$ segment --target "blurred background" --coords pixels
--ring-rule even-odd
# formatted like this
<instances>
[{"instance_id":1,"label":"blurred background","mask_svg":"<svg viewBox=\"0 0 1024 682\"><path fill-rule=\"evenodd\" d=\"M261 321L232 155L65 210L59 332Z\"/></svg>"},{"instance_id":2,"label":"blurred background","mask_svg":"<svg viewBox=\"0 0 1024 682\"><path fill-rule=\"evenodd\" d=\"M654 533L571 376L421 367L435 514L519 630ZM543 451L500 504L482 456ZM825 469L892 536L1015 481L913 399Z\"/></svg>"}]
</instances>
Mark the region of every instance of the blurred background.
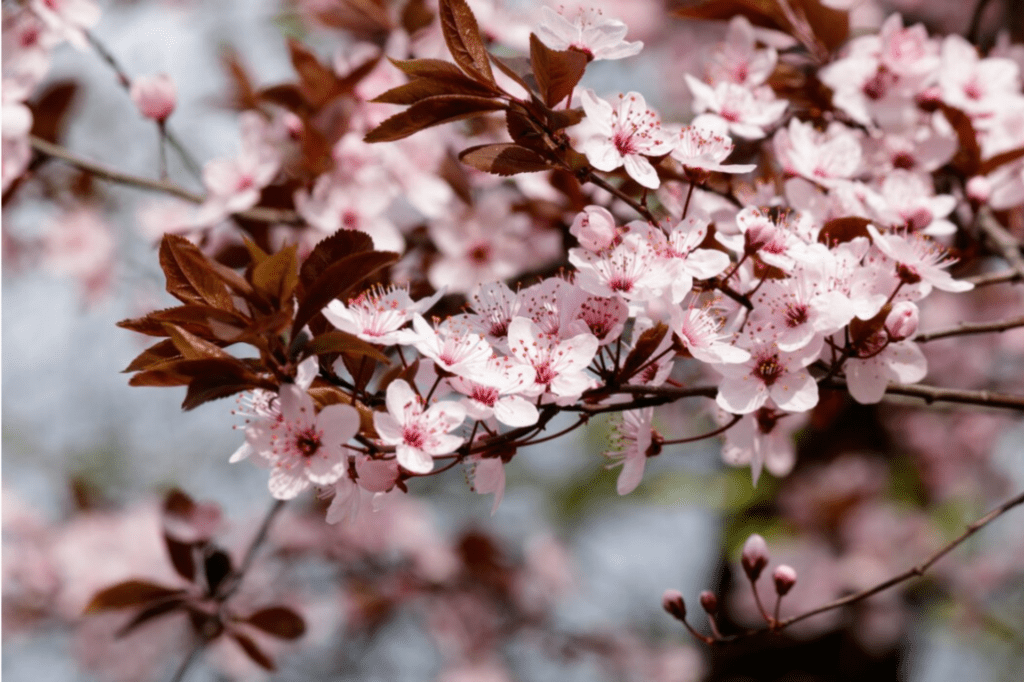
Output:
<instances>
[{"instance_id":1,"label":"blurred background","mask_svg":"<svg viewBox=\"0 0 1024 682\"><path fill-rule=\"evenodd\" d=\"M306 618L307 634L295 643L266 642L280 668L271 679L468 680L1018 680L1024 670L1024 511L1011 512L934 568L934 575L779 635L712 650L696 642L660 608L664 589L680 589L699 628L698 592L711 589L722 599L722 629L756 626L758 621L738 572L738 549L752 531L767 537L773 562L796 566L800 579L783 608L797 612L898 572L919 561L1000 500L1024 488L1024 423L1012 413L885 403L877 407L825 403L794 434L797 468L783 480L766 473L754 489L748 469L725 467L717 440L673 448L652 461L640 489L621 499L615 492L616 472L604 469L610 427L606 421L521 453L508 468L508 490L494 516L491 497L472 493L460 472L418 481L409 495L355 529L324 526L321 504L307 495L284 510L243 597L255 604L287 602ZM232 399L181 412L182 391L129 388L123 371L145 341L114 323L170 304L154 252L157 237L140 216L152 208L153 196L50 165L3 198L3 673L11 680L168 680L189 649L183 622L159 620L117 639L118 615L81 616L92 593L126 577L176 580L161 541L161 499L173 487L222 510L212 514L217 542L239 558L271 502L263 470L227 460L242 441ZM299 37L328 64L352 46L352 37L313 18L333 1L226 0L215 2L105 2L93 33L131 74L169 73L179 88L172 128L199 162L235 153L240 143L237 113L222 105L233 83L222 58L228 47L260 87L295 78L284 38ZM90 50L62 45L33 101L48 100L61 143L78 154L135 175L154 177L158 163L156 130L134 108L108 65ZM608 15L622 18L646 48L636 59L594 65L583 84L600 92L640 90L667 120L688 120L690 102L680 74L700 72L702 50L723 39L725 24L674 21L660 2L594 0ZM929 344L930 384L982 388L998 377L1021 376L1024 336L1020 328L969 346ZM922 329L967 319L997 319L1024 308L1020 285L929 298ZM895 10L934 33L963 32L975 9L970 2L854 2L853 24L867 30ZM62 267L47 245L51 234L73 220L102 220L110 244L93 245L101 273ZM471 3L484 24L500 26L510 50L522 50L540 2ZM264 674L230 641L210 651L189 671L189 680L249 679ZM679 407L659 411L658 430L674 437L699 432L709 417ZM983 24L987 41L994 41L1005 8L1012 5L993 1ZM195 192L203 187L172 154L170 175ZM87 197L89 215L74 215L69 197Z\"/></svg>"}]
</instances>

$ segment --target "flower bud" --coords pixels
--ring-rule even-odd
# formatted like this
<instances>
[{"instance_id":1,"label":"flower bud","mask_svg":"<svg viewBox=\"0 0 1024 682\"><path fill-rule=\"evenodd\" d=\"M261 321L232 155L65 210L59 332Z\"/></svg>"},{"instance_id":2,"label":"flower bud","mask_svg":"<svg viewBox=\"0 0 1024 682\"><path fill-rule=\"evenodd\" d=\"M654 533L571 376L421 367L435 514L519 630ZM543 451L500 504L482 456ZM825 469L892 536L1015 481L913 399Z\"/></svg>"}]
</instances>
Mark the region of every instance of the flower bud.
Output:
<instances>
[{"instance_id":1,"label":"flower bud","mask_svg":"<svg viewBox=\"0 0 1024 682\"><path fill-rule=\"evenodd\" d=\"M916 304L906 301L894 304L884 323L885 330L892 341L898 342L913 336L917 331L919 319L919 311Z\"/></svg>"},{"instance_id":2,"label":"flower bud","mask_svg":"<svg viewBox=\"0 0 1024 682\"><path fill-rule=\"evenodd\" d=\"M777 595L781 597L788 593L795 583L797 579L797 573L793 567L786 565L779 565L773 573L773 579Z\"/></svg>"},{"instance_id":3,"label":"flower bud","mask_svg":"<svg viewBox=\"0 0 1024 682\"><path fill-rule=\"evenodd\" d=\"M769 555L766 542L763 537L755 533L750 536L745 543L742 551L741 562L743 568L751 582L756 582L769 561Z\"/></svg>"},{"instance_id":4,"label":"flower bud","mask_svg":"<svg viewBox=\"0 0 1024 682\"><path fill-rule=\"evenodd\" d=\"M615 220L611 213L603 207L592 205L587 207L576 216L570 228L570 233L577 238L582 246L588 250L596 252L608 247L613 244L617 235Z\"/></svg>"},{"instance_id":5,"label":"flower bud","mask_svg":"<svg viewBox=\"0 0 1024 682\"><path fill-rule=\"evenodd\" d=\"M968 198L973 202L981 204L986 203L989 199L991 195L991 183L987 176L974 176L967 182L965 187Z\"/></svg>"},{"instance_id":6,"label":"flower bud","mask_svg":"<svg viewBox=\"0 0 1024 682\"><path fill-rule=\"evenodd\" d=\"M678 590L673 589L669 589L664 592L662 599L662 606L665 611L680 621L685 621L686 615L686 609L685 602L682 595Z\"/></svg>"},{"instance_id":7,"label":"flower bud","mask_svg":"<svg viewBox=\"0 0 1024 682\"><path fill-rule=\"evenodd\" d=\"M139 77L132 84L130 91L130 97L142 115L157 121L165 121L173 111L176 104L176 87L174 82L167 74L158 74L156 75Z\"/></svg>"},{"instance_id":8,"label":"flower bud","mask_svg":"<svg viewBox=\"0 0 1024 682\"><path fill-rule=\"evenodd\" d=\"M703 591L699 596L700 603L705 612L713 616L718 612L719 604L716 595L710 591Z\"/></svg>"}]
</instances>

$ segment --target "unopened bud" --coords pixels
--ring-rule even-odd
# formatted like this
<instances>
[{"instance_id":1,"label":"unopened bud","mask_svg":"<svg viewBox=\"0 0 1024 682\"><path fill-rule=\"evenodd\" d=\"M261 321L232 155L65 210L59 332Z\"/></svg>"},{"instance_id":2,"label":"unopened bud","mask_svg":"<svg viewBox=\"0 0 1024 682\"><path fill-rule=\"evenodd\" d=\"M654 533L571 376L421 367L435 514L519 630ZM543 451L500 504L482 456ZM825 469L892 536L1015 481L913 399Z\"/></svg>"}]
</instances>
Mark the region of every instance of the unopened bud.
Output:
<instances>
[{"instance_id":1,"label":"unopened bud","mask_svg":"<svg viewBox=\"0 0 1024 682\"><path fill-rule=\"evenodd\" d=\"M931 86L920 91L915 98L917 105L925 111L935 111L942 104L942 96L941 89L937 86Z\"/></svg>"},{"instance_id":2,"label":"unopened bud","mask_svg":"<svg viewBox=\"0 0 1024 682\"><path fill-rule=\"evenodd\" d=\"M981 204L986 203L989 199L991 195L991 183L986 176L974 176L967 182L965 187L968 198L972 201Z\"/></svg>"},{"instance_id":3,"label":"unopened bud","mask_svg":"<svg viewBox=\"0 0 1024 682\"><path fill-rule=\"evenodd\" d=\"M751 582L756 582L769 561L769 555L766 542L763 537L755 533L750 536L745 543L742 551L741 562L743 568Z\"/></svg>"},{"instance_id":4,"label":"unopened bud","mask_svg":"<svg viewBox=\"0 0 1024 682\"><path fill-rule=\"evenodd\" d=\"M781 597L788 593L795 584L797 576L795 569L787 565L779 565L773 573L773 580L777 594Z\"/></svg>"},{"instance_id":5,"label":"unopened bud","mask_svg":"<svg viewBox=\"0 0 1024 682\"><path fill-rule=\"evenodd\" d=\"M710 591L703 591L700 595L699 599L702 607L709 615L714 615L718 612L719 604L716 595Z\"/></svg>"},{"instance_id":6,"label":"unopened bud","mask_svg":"<svg viewBox=\"0 0 1024 682\"><path fill-rule=\"evenodd\" d=\"M139 77L132 84L130 91L130 97L142 115L157 121L165 121L173 111L176 105L176 87L174 82L167 74L158 74L156 75Z\"/></svg>"},{"instance_id":7,"label":"unopened bud","mask_svg":"<svg viewBox=\"0 0 1024 682\"><path fill-rule=\"evenodd\" d=\"M682 595L678 590L673 589L669 589L664 592L662 599L662 606L665 611L680 621L685 621L686 617L686 609L685 602Z\"/></svg>"},{"instance_id":8,"label":"unopened bud","mask_svg":"<svg viewBox=\"0 0 1024 682\"><path fill-rule=\"evenodd\" d=\"M897 342L911 337L917 332L919 318L919 310L915 304L907 301L903 301L893 305L892 309L886 318L884 325L886 332L891 340Z\"/></svg>"}]
</instances>

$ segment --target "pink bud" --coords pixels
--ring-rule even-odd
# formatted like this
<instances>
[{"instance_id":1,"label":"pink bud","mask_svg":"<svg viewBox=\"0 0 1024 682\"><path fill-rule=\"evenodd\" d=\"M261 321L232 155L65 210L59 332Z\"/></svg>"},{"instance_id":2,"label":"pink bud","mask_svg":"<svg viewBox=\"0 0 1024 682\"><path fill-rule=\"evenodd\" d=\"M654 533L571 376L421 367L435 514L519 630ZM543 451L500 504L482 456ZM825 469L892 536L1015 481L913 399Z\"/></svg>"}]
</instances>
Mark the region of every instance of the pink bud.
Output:
<instances>
[{"instance_id":1,"label":"pink bud","mask_svg":"<svg viewBox=\"0 0 1024 682\"><path fill-rule=\"evenodd\" d=\"M708 615L714 615L718 612L719 604L716 595L710 591L703 591L700 595L699 599L702 607Z\"/></svg>"},{"instance_id":2,"label":"pink bud","mask_svg":"<svg viewBox=\"0 0 1024 682\"><path fill-rule=\"evenodd\" d=\"M176 104L176 87L174 81L166 74L139 77L133 82L130 91L130 96L142 115L157 121L165 121L173 111Z\"/></svg>"},{"instance_id":3,"label":"pink bud","mask_svg":"<svg viewBox=\"0 0 1024 682\"><path fill-rule=\"evenodd\" d=\"M680 621L685 621L686 615L686 609L685 602L682 595L678 590L673 589L669 589L664 592L662 599L662 606L665 611Z\"/></svg>"},{"instance_id":4,"label":"pink bud","mask_svg":"<svg viewBox=\"0 0 1024 682\"><path fill-rule=\"evenodd\" d=\"M742 551L741 562L743 568L751 582L756 582L769 561L769 555L766 542L763 537L758 534L752 534L745 543Z\"/></svg>"},{"instance_id":5,"label":"pink bud","mask_svg":"<svg viewBox=\"0 0 1024 682\"><path fill-rule=\"evenodd\" d=\"M991 184L989 180L986 176L973 176L966 184L966 192L969 199L974 202L981 203L986 203L989 199L991 195Z\"/></svg>"},{"instance_id":6,"label":"pink bud","mask_svg":"<svg viewBox=\"0 0 1024 682\"><path fill-rule=\"evenodd\" d=\"M898 342L913 336L917 331L919 320L919 310L915 304L907 301L903 301L895 304L886 318L884 326L887 333L891 340Z\"/></svg>"},{"instance_id":7,"label":"pink bud","mask_svg":"<svg viewBox=\"0 0 1024 682\"><path fill-rule=\"evenodd\" d=\"M615 220L611 213L603 207L592 205L586 207L583 212L577 214L570 228L570 233L576 237L584 248L594 252L599 251L612 245L617 235Z\"/></svg>"},{"instance_id":8,"label":"pink bud","mask_svg":"<svg viewBox=\"0 0 1024 682\"><path fill-rule=\"evenodd\" d=\"M779 565L773 573L773 579L777 594L781 597L788 593L795 583L797 579L797 573L793 567L786 565Z\"/></svg>"}]
</instances>

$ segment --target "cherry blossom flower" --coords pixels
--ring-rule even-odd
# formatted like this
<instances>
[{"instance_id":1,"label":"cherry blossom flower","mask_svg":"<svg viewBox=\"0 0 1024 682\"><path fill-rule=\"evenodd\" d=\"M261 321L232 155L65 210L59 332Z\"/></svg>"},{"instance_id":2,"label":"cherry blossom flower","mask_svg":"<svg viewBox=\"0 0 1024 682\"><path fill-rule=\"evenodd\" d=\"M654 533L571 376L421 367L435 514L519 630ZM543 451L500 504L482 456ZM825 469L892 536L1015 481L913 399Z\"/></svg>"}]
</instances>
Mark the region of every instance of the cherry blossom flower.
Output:
<instances>
[{"instance_id":1,"label":"cherry blossom flower","mask_svg":"<svg viewBox=\"0 0 1024 682\"><path fill-rule=\"evenodd\" d=\"M716 238L727 247L740 254L755 255L766 264L776 267L788 273L796 266L796 257L801 255L804 246L812 232L810 222L805 214L786 210L764 209L752 206L743 209L736 216L736 224L740 231L739 235L716 234Z\"/></svg>"},{"instance_id":2,"label":"cherry blossom flower","mask_svg":"<svg viewBox=\"0 0 1024 682\"><path fill-rule=\"evenodd\" d=\"M620 243L597 254L581 249L570 249L569 262L577 268L576 285L597 296L620 296L629 301L641 301L653 292L659 292L671 284L671 272L658 247L665 241L660 231L643 222L635 221L626 226L628 230Z\"/></svg>"},{"instance_id":3,"label":"cherry blossom flower","mask_svg":"<svg viewBox=\"0 0 1024 682\"><path fill-rule=\"evenodd\" d=\"M747 414L763 407L770 397L777 407L788 412L802 412L813 408L818 402L818 385L804 368L818 357L822 345L820 339L799 350L791 352L781 351L773 340L764 340L751 335L750 360L742 364L716 364L711 366L723 376L716 399L718 406L733 414Z\"/></svg>"},{"instance_id":4,"label":"cherry blossom flower","mask_svg":"<svg viewBox=\"0 0 1024 682\"><path fill-rule=\"evenodd\" d=\"M702 126L691 125L682 129L671 153L672 158L682 164L689 180L700 184L704 183L711 172L738 174L750 172L756 168L756 164L725 164L721 163L732 153L735 146L726 134L712 128L706 124Z\"/></svg>"},{"instance_id":5,"label":"cherry blossom flower","mask_svg":"<svg viewBox=\"0 0 1024 682\"><path fill-rule=\"evenodd\" d=\"M305 389L295 384L285 384L276 397L280 418L266 420L254 428L252 424L246 431L248 445L261 464L271 469L269 488L275 498L285 500L293 498L312 485L332 485L347 472L350 451L344 446L358 432L360 422L358 412L352 406L339 404L327 406L317 414L313 401Z\"/></svg>"},{"instance_id":6,"label":"cherry blossom flower","mask_svg":"<svg viewBox=\"0 0 1024 682\"><path fill-rule=\"evenodd\" d=\"M374 425L382 441L387 444L396 446L396 457L399 465L413 473L429 473L433 468L433 457L452 453L463 443L464 438L449 434L463 423L466 413L462 404L450 402L437 403L424 410L423 400L413 390L406 381L398 379L389 384L386 394L387 412L374 412Z\"/></svg>"},{"instance_id":7,"label":"cherry blossom flower","mask_svg":"<svg viewBox=\"0 0 1024 682\"><path fill-rule=\"evenodd\" d=\"M862 152L861 145L853 131L837 122L833 122L824 133L816 131L810 123L805 123L793 118L787 128L778 130L773 139L775 150L786 172L801 176L826 187L838 180L846 180L855 176L860 168Z\"/></svg>"},{"instance_id":8,"label":"cherry blossom flower","mask_svg":"<svg viewBox=\"0 0 1024 682\"><path fill-rule=\"evenodd\" d=\"M488 363L493 354L491 346L478 334L472 332L466 324L454 319L447 319L435 329L420 314L413 314L413 334L407 335L403 342L414 345L419 352L433 361L439 369L458 375L466 375L473 376Z\"/></svg>"},{"instance_id":9,"label":"cherry blossom flower","mask_svg":"<svg viewBox=\"0 0 1024 682\"><path fill-rule=\"evenodd\" d=\"M88 42L85 31L93 26L100 20L100 9L93 0L30 0L30 8L47 26L54 34L66 40L80 50L88 49Z\"/></svg>"},{"instance_id":10,"label":"cherry blossom flower","mask_svg":"<svg viewBox=\"0 0 1024 682\"><path fill-rule=\"evenodd\" d=\"M537 423L539 414L535 405L519 395L534 385L535 371L530 366L513 362L507 358L493 357L480 369L473 372L472 378L454 377L448 381L454 389L466 396L461 402L465 406L467 414L471 419L484 420L493 417L503 424L514 427L528 426Z\"/></svg>"},{"instance_id":11,"label":"cherry blossom flower","mask_svg":"<svg viewBox=\"0 0 1024 682\"><path fill-rule=\"evenodd\" d=\"M311 192L301 190L295 193L296 211L311 225L326 234L332 234L339 229L357 230L370 236L377 250L386 250L401 253L405 248L405 241L400 231L385 213L390 205L393 194L387 185L364 183L336 174L325 174L318 178Z\"/></svg>"},{"instance_id":12,"label":"cherry blossom flower","mask_svg":"<svg viewBox=\"0 0 1024 682\"><path fill-rule=\"evenodd\" d=\"M197 225L208 225L218 222L229 215L254 207L259 200L262 189L268 185L278 173L280 166L280 158L277 152L267 144L264 136L267 126L258 113L244 112L240 117L242 132L242 151L236 158L214 159L205 164L203 170L203 180L209 194L205 202L199 208L195 219Z\"/></svg>"},{"instance_id":13,"label":"cherry blossom flower","mask_svg":"<svg viewBox=\"0 0 1024 682\"><path fill-rule=\"evenodd\" d=\"M740 15L732 18L729 23L725 40L717 46L713 53L708 69L708 74L712 83L729 82L750 88L756 87L765 83L774 70L777 62L777 53L774 48L756 49L756 40L753 27L745 16Z\"/></svg>"},{"instance_id":14,"label":"cherry blossom flower","mask_svg":"<svg viewBox=\"0 0 1024 682\"><path fill-rule=\"evenodd\" d=\"M386 289L380 288L366 290L346 304L336 299L323 309L324 317L340 330L353 334L366 341L380 345L392 345L401 342L407 336L402 329L413 315L423 313L434 305L444 292L440 291L429 297L414 302L409 295L407 289L393 285Z\"/></svg>"},{"instance_id":15,"label":"cherry blossom flower","mask_svg":"<svg viewBox=\"0 0 1024 682\"><path fill-rule=\"evenodd\" d=\"M980 58L976 48L964 38L954 34L946 37L943 41L941 52L941 65L938 70L941 95L945 103L973 115L989 115L995 112L1009 100L1020 97L1020 73L1018 65L1010 59L997 57Z\"/></svg>"},{"instance_id":16,"label":"cherry blossom flower","mask_svg":"<svg viewBox=\"0 0 1024 682\"><path fill-rule=\"evenodd\" d=\"M589 123L593 125L597 132L582 143L581 150L596 169L603 171L611 171L624 166L627 174L641 185L650 189L657 189L661 181L648 158L666 155L672 150L672 143L669 133L662 129L659 117L654 111L647 109L643 96L635 92L620 95L617 106L597 97L592 89L581 93L581 102Z\"/></svg>"},{"instance_id":17,"label":"cherry blossom flower","mask_svg":"<svg viewBox=\"0 0 1024 682\"><path fill-rule=\"evenodd\" d=\"M597 351L598 341L592 334L582 333L565 340L541 332L536 323L525 317L516 317L509 325L508 339L511 352L518 362L534 367L535 383L526 394L533 395L550 392L558 404L568 404L575 401L582 393L596 385L595 380L584 373Z\"/></svg>"},{"instance_id":18,"label":"cherry blossom flower","mask_svg":"<svg viewBox=\"0 0 1024 682\"><path fill-rule=\"evenodd\" d=\"M678 340L694 358L709 363L744 363L750 359L750 353L744 349L732 344L733 335L722 331L724 318L709 306L696 306L692 301L688 307L678 307L672 312L671 329Z\"/></svg>"},{"instance_id":19,"label":"cherry blossom flower","mask_svg":"<svg viewBox=\"0 0 1024 682\"><path fill-rule=\"evenodd\" d=\"M635 56L643 49L643 42L628 42L624 40L629 27L619 20L604 16L600 9L580 9L572 20L546 6L541 9L542 19L536 30L537 37L552 50L563 50L572 49L586 54L589 60L612 60Z\"/></svg>"},{"instance_id":20,"label":"cherry blossom flower","mask_svg":"<svg viewBox=\"0 0 1024 682\"><path fill-rule=\"evenodd\" d=\"M880 332L858 345L858 355L848 359L844 365L844 371L851 396L858 402L864 404L872 404L880 402L890 381L905 383L912 383L922 380L927 373L927 362L918 345L910 341L890 342L886 333Z\"/></svg>"},{"instance_id":21,"label":"cherry blossom flower","mask_svg":"<svg viewBox=\"0 0 1024 682\"><path fill-rule=\"evenodd\" d=\"M499 457L483 457L475 453L470 459L469 477L471 489L478 494L494 494L494 499L491 511L491 516L495 514L503 498L506 484L506 478L503 460Z\"/></svg>"},{"instance_id":22,"label":"cherry blossom flower","mask_svg":"<svg viewBox=\"0 0 1024 682\"><path fill-rule=\"evenodd\" d=\"M618 297L603 297L593 295L576 286L565 287L559 310L560 322L559 327L562 338L574 335L582 331L587 331L595 336L601 345L606 345L615 341L622 333L629 315L628 306Z\"/></svg>"},{"instance_id":23,"label":"cherry blossom flower","mask_svg":"<svg viewBox=\"0 0 1024 682\"><path fill-rule=\"evenodd\" d=\"M767 134L767 130L779 121L788 105L786 100L776 98L771 89L765 85L751 90L746 87L729 82L720 82L713 87L687 74L683 77L694 97L693 109L697 113L713 113L715 120L724 121L731 133L742 138L754 140L762 138ZM716 126L722 123L708 121L706 117L699 117L690 124Z\"/></svg>"},{"instance_id":24,"label":"cherry blossom flower","mask_svg":"<svg viewBox=\"0 0 1024 682\"><path fill-rule=\"evenodd\" d=\"M723 461L732 466L750 466L754 486L756 486L763 468L778 477L786 476L794 467L796 460L796 452L792 433L802 426L806 418L767 407L763 407L743 417L726 432L722 452ZM733 416L719 411L716 419L721 423L727 423Z\"/></svg>"},{"instance_id":25,"label":"cherry blossom flower","mask_svg":"<svg viewBox=\"0 0 1024 682\"><path fill-rule=\"evenodd\" d=\"M677 303L692 290L694 280L705 280L717 276L726 270L730 263L728 255L720 250L698 248L707 238L709 221L691 217L678 222L668 233L663 255L668 258L672 279L672 302Z\"/></svg>"},{"instance_id":26,"label":"cherry blossom flower","mask_svg":"<svg viewBox=\"0 0 1024 682\"><path fill-rule=\"evenodd\" d=\"M620 449L604 453L612 461L607 467L622 466L617 482L616 488L618 495L625 495L633 491L639 484L642 479L647 458L659 454L661 449L661 436L652 428L653 408L649 407L636 410L627 410L622 413L622 420L616 425L615 445Z\"/></svg>"},{"instance_id":27,"label":"cherry blossom flower","mask_svg":"<svg viewBox=\"0 0 1024 682\"><path fill-rule=\"evenodd\" d=\"M897 271L902 281L908 284L922 284L921 296L927 295L933 286L943 291L960 292L972 289L974 285L969 282L954 280L948 272L942 269L954 263L955 259L949 258L943 248L925 235L893 233L882 235L874 225L868 225L867 229L875 246L890 259L896 262Z\"/></svg>"},{"instance_id":28,"label":"cherry blossom flower","mask_svg":"<svg viewBox=\"0 0 1024 682\"><path fill-rule=\"evenodd\" d=\"M577 238L582 246L591 251L598 252L612 245L615 241L619 234L614 217L608 210L601 206L591 205L584 208L574 219L569 232Z\"/></svg>"},{"instance_id":29,"label":"cherry blossom flower","mask_svg":"<svg viewBox=\"0 0 1024 682\"><path fill-rule=\"evenodd\" d=\"M934 195L932 182L919 174L904 170L896 169L886 174L882 180L878 193L869 194L867 198L868 206L873 210L878 221L892 227L906 228L910 232L918 232L931 236L941 236L953 234L956 230L955 224L946 219L956 206L957 200L951 195Z\"/></svg>"}]
</instances>

